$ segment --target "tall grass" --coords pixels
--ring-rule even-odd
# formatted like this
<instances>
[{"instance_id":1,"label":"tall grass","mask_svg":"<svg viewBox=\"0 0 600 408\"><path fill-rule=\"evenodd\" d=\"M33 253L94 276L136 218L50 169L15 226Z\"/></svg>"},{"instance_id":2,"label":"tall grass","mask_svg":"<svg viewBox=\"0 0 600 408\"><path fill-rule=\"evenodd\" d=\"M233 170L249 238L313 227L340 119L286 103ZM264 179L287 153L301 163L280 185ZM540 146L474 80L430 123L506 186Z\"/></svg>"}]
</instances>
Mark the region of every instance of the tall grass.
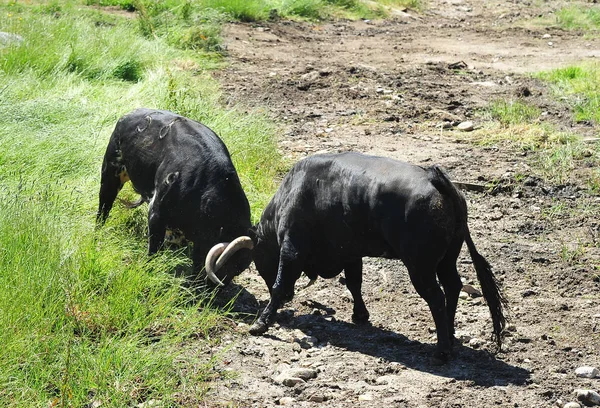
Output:
<instances>
[{"instance_id":1,"label":"tall grass","mask_svg":"<svg viewBox=\"0 0 600 408\"><path fill-rule=\"evenodd\" d=\"M598 8L577 6L573 5L574 6L565 7L555 12L556 23L562 28L570 30L576 29L585 30L591 30L595 31L600 30L600 11Z\"/></svg>"},{"instance_id":2,"label":"tall grass","mask_svg":"<svg viewBox=\"0 0 600 408\"><path fill-rule=\"evenodd\" d=\"M562 68L540 73L538 77L552 84L554 93L559 98L565 100L572 107L574 114L574 120L579 121L593 121L600 124L600 64L596 63L587 64Z\"/></svg>"},{"instance_id":3,"label":"tall grass","mask_svg":"<svg viewBox=\"0 0 600 408\"><path fill-rule=\"evenodd\" d=\"M140 106L170 109L200 121L217 131L228 145L257 219L274 187L274 179L280 164L275 143L275 128L261 115L244 113L221 107L219 89L207 71L216 64L209 54L178 46L160 36L142 36L137 20L109 15L67 1L38 4L9 3L0 6L0 31L21 35L25 41L0 46L0 253L0 403L2 407L133 406L154 399L166 406L200 404L212 373L206 361L188 357L186 347L192 338L208 345L223 319L223 312L209 306L210 297L187 288L190 282L178 277L190 270L190 258L183 252L163 251L152 259L146 258L145 209L127 210L117 205L104 229L94 230L102 155L118 117Z\"/></svg>"}]
</instances>

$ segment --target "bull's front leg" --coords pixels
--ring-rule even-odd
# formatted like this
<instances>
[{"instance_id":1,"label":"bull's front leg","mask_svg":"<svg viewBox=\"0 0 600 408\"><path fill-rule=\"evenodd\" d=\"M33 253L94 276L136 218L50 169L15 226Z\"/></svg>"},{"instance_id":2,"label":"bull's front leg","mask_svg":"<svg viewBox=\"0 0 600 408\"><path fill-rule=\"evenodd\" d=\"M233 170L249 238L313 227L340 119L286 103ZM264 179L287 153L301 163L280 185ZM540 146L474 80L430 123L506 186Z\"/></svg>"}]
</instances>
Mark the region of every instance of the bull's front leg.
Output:
<instances>
[{"instance_id":1,"label":"bull's front leg","mask_svg":"<svg viewBox=\"0 0 600 408\"><path fill-rule=\"evenodd\" d=\"M270 291L271 295L271 299L257 321L250 327L249 332L254 335L259 335L265 333L272 324L276 315L278 308L285 302L293 298L295 283L300 276L302 271L302 265L297 248L293 245L289 239L286 239L282 245L280 255L277 277L275 283Z\"/></svg>"},{"instance_id":2,"label":"bull's front leg","mask_svg":"<svg viewBox=\"0 0 600 408\"><path fill-rule=\"evenodd\" d=\"M161 216L158 205L156 201L156 194L149 204L148 221L148 233L149 237L148 248L148 255L153 255L160 249L164 241L166 230L166 224Z\"/></svg>"},{"instance_id":3,"label":"bull's front leg","mask_svg":"<svg viewBox=\"0 0 600 408\"><path fill-rule=\"evenodd\" d=\"M361 291L362 285L362 258L355 261L348 263L344 267L346 281L346 285L353 297L354 302L352 320L355 323L367 323L369 319L369 313L363 300Z\"/></svg>"}]
</instances>

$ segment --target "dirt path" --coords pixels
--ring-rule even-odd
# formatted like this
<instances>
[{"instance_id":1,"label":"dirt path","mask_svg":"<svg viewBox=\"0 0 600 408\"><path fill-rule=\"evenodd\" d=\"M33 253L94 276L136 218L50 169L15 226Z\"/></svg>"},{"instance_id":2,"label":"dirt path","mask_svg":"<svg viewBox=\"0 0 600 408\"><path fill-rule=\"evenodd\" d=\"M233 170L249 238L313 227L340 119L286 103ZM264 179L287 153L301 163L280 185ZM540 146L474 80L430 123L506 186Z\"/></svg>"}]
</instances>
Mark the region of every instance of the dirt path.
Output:
<instances>
[{"instance_id":1,"label":"dirt path","mask_svg":"<svg viewBox=\"0 0 600 408\"><path fill-rule=\"evenodd\" d=\"M512 322L504 351L497 355L491 354L489 312L481 298L460 298L456 331L463 344L457 348L457 355L447 366L435 367L428 361L434 345L433 322L425 302L416 294L401 263L377 259L365 259L364 298L371 315L371 327L351 324L352 297L339 280L322 280L302 291L305 280L298 282L296 298L282 310L274 327L264 337L247 336L247 325L269 298L266 287L255 271L242 275L228 292L232 296L241 289L234 310L252 316L211 350L204 350L205 356L215 356L215 370L223 376L209 393L216 405L252 406L395 407L541 407L574 400L574 388L600 389L600 380L575 378L574 369L583 365L600 366L600 225L600 198L587 195L574 185L556 186L532 175L522 183L514 183L517 174L529 176L534 157L502 146L483 148L458 142L455 133L441 130L442 123L473 120L476 126L482 121L476 112L491 100L522 97L542 108L548 121L584 134L597 133L598 128L572 123L568 109L553 100L545 86L523 74L600 56L600 41L555 29L520 28L529 17L548 14L560 5L558 1L534 2L526 1L432 0L425 15L399 12L394 20L303 24L283 21L259 25L236 24L228 27L226 39L231 66L219 74L228 101L239 106L262 107L283 127L279 148L291 161L317 152L354 150L398 158L420 164L441 163L456 180L479 182L503 179L497 194L468 193L472 237L502 280L512 308ZM300 368L317 377L292 386L279 383L289 368ZM478 286L469 258L464 252L458 267L466 282Z\"/></svg>"}]
</instances>

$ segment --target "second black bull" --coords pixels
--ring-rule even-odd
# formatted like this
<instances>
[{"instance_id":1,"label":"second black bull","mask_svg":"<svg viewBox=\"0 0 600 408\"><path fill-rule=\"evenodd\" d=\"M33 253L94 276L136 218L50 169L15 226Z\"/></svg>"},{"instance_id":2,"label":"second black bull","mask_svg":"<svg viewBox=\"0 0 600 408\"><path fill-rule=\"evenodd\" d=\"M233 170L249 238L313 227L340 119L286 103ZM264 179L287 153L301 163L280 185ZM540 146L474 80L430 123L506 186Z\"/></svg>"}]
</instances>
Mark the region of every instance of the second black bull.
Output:
<instances>
[{"instance_id":1,"label":"second black bull","mask_svg":"<svg viewBox=\"0 0 600 408\"><path fill-rule=\"evenodd\" d=\"M222 253L231 241L230 250L253 244L246 239L235 239L247 235L251 225L249 204L226 146L214 132L202 124L168 111L145 109L141 108L120 118L111 136L103 161L97 218L99 223L104 223L120 190L127 181L131 180L134 188L141 196L137 204L149 201L148 220L148 254L154 254L162 246L167 230L179 230L193 245L193 265L196 272L200 272L208 253L209 258ZM227 263L219 262L216 268L207 270L208 277L215 282L220 282L219 278L227 282L247 268L251 261L251 251L245 250L236 253Z\"/></svg>"},{"instance_id":2,"label":"second black bull","mask_svg":"<svg viewBox=\"0 0 600 408\"><path fill-rule=\"evenodd\" d=\"M407 268L416 291L428 304L434 319L437 335L437 348L434 357L442 362L448 359L454 340L454 323L461 283L456 264L462 245L466 242L485 298L492 316L494 336L499 346L506 322L503 311L506 302L488 263L477 251L469 233L466 200L438 166L424 168L391 159L352 153L333 155L316 155L298 162L284 178L279 189L264 211L259 224L252 229L253 257L256 267L269 288L271 299L256 323L249 329L252 334L264 334L272 323L279 307L293 297L295 283L303 271L312 281L318 277L332 278L344 271L347 286L354 299L353 322L366 322L370 317L361 295L363 256L401 259ZM222 261L230 254L224 254Z\"/></svg>"}]
</instances>

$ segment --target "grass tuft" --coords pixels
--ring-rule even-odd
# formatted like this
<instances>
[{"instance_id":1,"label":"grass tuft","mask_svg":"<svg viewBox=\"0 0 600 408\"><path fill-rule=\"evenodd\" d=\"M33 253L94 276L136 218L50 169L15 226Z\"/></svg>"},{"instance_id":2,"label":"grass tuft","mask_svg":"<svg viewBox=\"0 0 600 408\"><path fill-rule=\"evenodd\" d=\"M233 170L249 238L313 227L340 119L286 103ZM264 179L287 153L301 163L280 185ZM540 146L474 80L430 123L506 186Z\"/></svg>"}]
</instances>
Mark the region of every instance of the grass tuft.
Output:
<instances>
[{"instance_id":1,"label":"grass tuft","mask_svg":"<svg viewBox=\"0 0 600 408\"><path fill-rule=\"evenodd\" d=\"M540 73L536 76L550 83L553 87L553 91L556 97L566 101L573 109L575 121L592 121L600 124L600 64L595 63L577 66L573 66Z\"/></svg>"},{"instance_id":2,"label":"grass tuft","mask_svg":"<svg viewBox=\"0 0 600 408\"><path fill-rule=\"evenodd\" d=\"M527 124L530 124L536 122L541 113L540 109L534 106L529 105L520 101L510 101L500 100L492 103L489 109L489 114L493 120L497 120L504 126Z\"/></svg>"},{"instance_id":3,"label":"grass tuft","mask_svg":"<svg viewBox=\"0 0 600 408\"><path fill-rule=\"evenodd\" d=\"M597 8L586 8L574 5L572 6L566 7L556 11L555 14L556 22L560 28L570 30L600 30L600 10Z\"/></svg>"}]
</instances>

